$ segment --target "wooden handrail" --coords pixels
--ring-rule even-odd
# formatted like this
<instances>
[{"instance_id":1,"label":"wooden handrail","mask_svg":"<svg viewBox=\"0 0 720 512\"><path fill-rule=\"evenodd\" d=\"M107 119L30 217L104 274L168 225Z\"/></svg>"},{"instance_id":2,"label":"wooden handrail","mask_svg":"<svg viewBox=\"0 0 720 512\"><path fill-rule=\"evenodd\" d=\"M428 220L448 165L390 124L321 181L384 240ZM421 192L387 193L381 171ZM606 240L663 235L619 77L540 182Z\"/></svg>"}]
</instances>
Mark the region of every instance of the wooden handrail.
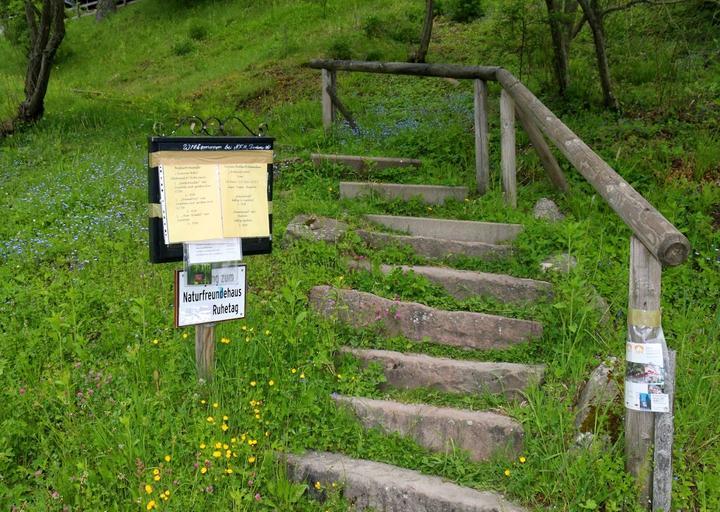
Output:
<instances>
[{"instance_id":1,"label":"wooden handrail","mask_svg":"<svg viewBox=\"0 0 720 512\"><path fill-rule=\"evenodd\" d=\"M325 69L333 72L340 71L409 75L497 81L520 108L553 143L611 207L652 254L664 265L674 266L685 262L690 252L690 244L687 238L639 193L560 120L511 73L500 67L478 66L464 66L445 64L425 64L394 62L373 62L342 60L314 60L306 65L314 69Z\"/></svg>"},{"instance_id":2,"label":"wooden handrail","mask_svg":"<svg viewBox=\"0 0 720 512\"><path fill-rule=\"evenodd\" d=\"M471 66L465 66L446 64L430 64L395 62L360 61L344 60L319 60L311 60L306 66L315 69L325 69L333 71L343 71L406 75L467 79L496 80L495 75L499 67Z\"/></svg>"},{"instance_id":3,"label":"wooden handrail","mask_svg":"<svg viewBox=\"0 0 720 512\"><path fill-rule=\"evenodd\" d=\"M504 69L499 69L495 76L501 85L533 120L571 163L595 189L642 242L663 264L672 266L682 264L689 256L690 244L686 237L659 212L652 205L560 120L514 76Z\"/></svg>"}]
</instances>

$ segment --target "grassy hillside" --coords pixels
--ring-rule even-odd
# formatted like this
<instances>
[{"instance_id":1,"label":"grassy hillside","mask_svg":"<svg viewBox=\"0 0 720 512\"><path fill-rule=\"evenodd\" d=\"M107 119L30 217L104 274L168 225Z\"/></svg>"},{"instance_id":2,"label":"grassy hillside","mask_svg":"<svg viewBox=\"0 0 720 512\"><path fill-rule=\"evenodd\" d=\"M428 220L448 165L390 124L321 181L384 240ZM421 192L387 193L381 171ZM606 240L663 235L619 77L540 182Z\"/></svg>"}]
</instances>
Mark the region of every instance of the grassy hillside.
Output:
<instances>
[{"instance_id":1,"label":"grassy hillside","mask_svg":"<svg viewBox=\"0 0 720 512\"><path fill-rule=\"evenodd\" d=\"M432 209L420 204L338 200L337 185L341 178L367 178L333 166L315 169L303 161L283 166L276 187L274 238L279 242L289 220L298 213L328 214L359 226L361 213L390 213L525 223L515 260L503 264L465 260L462 267L540 278L539 263L552 253L571 252L579 265L569 276L554 276L556 303L514 307L479 299L459 302L418 277L350 272L344 256L362 254L375 262L423 261L395 249L370 252L352 234L336 247L305 243L284 248L277 244L273 255L249 258L248 319L218 326L218 373L213 385L196 385L191 330L172 329L172 266L147 264L145 139L160 124L168 134L179 117L192 114L224 116L237 111L252 127L266 121L278 144L278 158L303 157L316 150L422 158L424 170L374 172L378 180L472 185L474 177L471 84L387 76L339 75L339 94L359 119L358 135L341 125L327 137L320 128L319 73L299 66L317 56L403 61L413 46L424 9L419 1L330 0L254 2L143 0L123 9L107 23L97 25L91 17L67 21L68 32L50 81L45 118L37 125L0 142L0 261L0 506L18 510L146 510L150 501L167 510L347 510L336 488L323 489L328 500L321 504L300 496L305 487L288 484L272 453L308 449L335 450L437 474L473 488L498 490L532 510L633 510L632 480L623 472L623 438L617 436L617 406L598 418L596 441L587 449L573 449L572 403L589 371L608 356L623 357L629 230L564 161L574 193L564 198L554 193L526 139L519 137L519 208L504 208L499 185L498 89L491 85L492 192ZM632 10L608 17L609 54L623 115L602 112L587 27L573 44L571 98L554 98L543 2L487 1L485 17L464 25L439 16L428 58L434 62L504 65L516 74L574 130L690 238L694 250L687 264L663 272L663 325L670 345L679 352L674 498L677 510L712 511L720 508L720 430L713 413L720 409L720 258L720 46L709 3ZM462 352L464 358L547 363L549 380L521 401L509 402L488 396L459 398L435 392L381 392L381 374L332 355L341 344L460 355L455 349L382 342L375 331L348 331L307 313L307 291L316 284L346 286L445 308L487 312L542 320L547 328L540 342L505 353ZM365 431L332 404L331 391L502 411L522 421L526 434L526 461L474 463L464 454L434 455L408 440ZM0 112L9 116L22 96L23 54L0 38ZM553 197L569 217L553 226L531 218L532 205L540 196ZM615 319L603 326L590 302L592 286L610 302Z\"/></svg>"}]
</instances>

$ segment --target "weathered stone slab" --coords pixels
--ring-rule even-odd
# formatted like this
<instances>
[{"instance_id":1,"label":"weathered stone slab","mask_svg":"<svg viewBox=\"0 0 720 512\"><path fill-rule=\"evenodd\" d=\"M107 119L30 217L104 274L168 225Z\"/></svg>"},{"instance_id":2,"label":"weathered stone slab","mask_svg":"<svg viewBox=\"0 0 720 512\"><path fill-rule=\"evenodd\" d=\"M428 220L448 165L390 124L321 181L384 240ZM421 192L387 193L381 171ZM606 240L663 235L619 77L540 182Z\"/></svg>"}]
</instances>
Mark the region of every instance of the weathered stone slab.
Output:
<instances>
[{"instance_id":1,"label":"weathered stone slab","mask_svg":"<svg viewBox=\"0 0 720 512\"><path fill-rule=\"evenodd\" d=\"M545 365L534 365L472 361L433 357L422 354L405 354L393 351L360 349L344 347L340 350L357 358L366 366L371 363L378 363L382 368L388 385L400 389L429 388L450 393L459 393L478 394L482 393L501 394L508 398L521 398L523 390L533 383L541 383L544 377Z\"/></svg>"},{"instance_id":2,"label":"weathered stone slab","mask_svg":"<svg viewBox=\"0 0 720 512\"><path fill-rule=\"evenodd\" d=\"M301 239L316 241L322 241L330 243L337 243L347 231L348 227L346 223L331 218L309 215L298 215L291 220L286 229L285 240L289 242L294 240Z\"/></svg>"},{"instance_id":3,"label":"weathered stone slab","mask_svg":"<svg viewBox=\"0 0 720 512\"><path fill-rule=\"evenodd\" d=\"M379 224L393 230L409 233L411 235L449 240L493 244L514 240L523 229L523 225L499 223L417 217L378 215L364 215L368 221Z\"/></svg>"},{"instance_id":4,"label":"weathered stone slab","mask_svg":"<svg viewBox=\"0 0 720 512\"><path fill-rule=\"evenodd\" d=\"M311 159L314 165L318 166L324 163L332 163L345 165L359 171L364 171L371 167L379 170L383 169L392 168L412 167L417 168L421 165L421 161L416 159L400 158L359 156L349 155L325 154L311 154Z\"/></svg>"},{"instance_id":5,"label":"weathered stone slab","mask_svg":"<svg viewBox=\"0 0 720 512\"><path fill-rule=\"evenodd\" d=\"M455 187L432 185L421 185L365 182L341 182L339 188L341 198L354 198L374 193L386 198L393 199L409 200L413 198L418 197L426 203L431 204L442 204L449 199L460 201L464 200L468 196L468 191L467 187Z\"/></svg>"},{"instance_id":6,"label":"weathered stone slab","mask_svg":"<svg viewBox=\"0 0 720 512\"><path fill-rule=\"evenodd\" d=\"M498 274L459 270L444 267L424 266L408 266L404 265L394 266L382 264L379 268L382 273L387 274L398 268L405 272L414 272L443 287L452 296L460 300L479 295L493 298L505 302L515 302L536 301L552 297L552 285L547 282ZM348 265L352 268L362 268L366 270L371 270L372 266L369 262L350 261Z\"/></svg>"},{"instance_id":7,"label":"weathered stone slab","mask_svg":"<svg viewBox=\"0 0 720 512\"><path fill-rule=\"evenodd\" d=\"M491 349L506 349L542 335L542 324L533 321L521 320L474 312L438 310L418 303L394 301L364 292L334 288L327 286L315 286L310 293L310 304L318 312L328 317L333 316L355 327L365 327L381 322L384 332L390 336L402 335L411 340L418 341L428 340L447 345L486 350Z\"/></svg>"},{"instance_id":8,"label":"weathered stone slab","mask_svg":"<svg viewBox=\"0 0 720 512\"><path fill-rule=\"evenodd\" d=\"M319 482L322 490L336 482L342 487L344 497L360 511L370 508L379 512L526 512L525 509L506 501L501 495L491 492L482 492L455 484L435 476L424 475L418 472L378 462L350 458L343 455L324 452L309 452L303 455L285 455L290 478L297 482L307 482L311 493L322 496L322 491L315 491L315 483Z\"/></svg>"},{"instance_id":9,"label":"weathered stone slab","mask_svg":"<svg viewBox=\"0 0 720 512\"><path fill-rule=\"evenodd\" d=\"M594 369L582 391L576 407L575 427L580 432L594 432L598 415L609 413L613 402L621 400L622 395L621 384L624 377L617 358L613 357ZM620 423L619 417L616 423Z\"/></svg>"},{"instance_id":10,"label":"weathered stone slab","mask_svg":"<svg viewBox=\"0 0 720 512\"><path fill-rule=\"evenodd\" d=\"M428 258L434 258L438 259L460 255L488 260L497 258L506 257L512 254L512 248L504 245L496 245L479 242L466 242L416 236L409 236L362 230L357 230L356 233L371 247L377 249L395 245L410 246L416 254Z\"/></svg>"},{"instance_id":11,"label":"weathered stone slab","mask_svg":"<svg viewBox=\"0 0 720 512\"><path fill-rule=\"evenodd\" d=\"M540 269L544 272L559 272L565 274L570 273L577 265L577 261L574 256L566 253L562 253L551 257L547 259L540 264Z\"/></svg>"},{"instance_id":12,"label":"weathered stone slab","mask_svg":"<svg viewBox=\"0 0 720 512\"><path fill-rule=\"evenodd\" d=\"M499 451L511 457L518 454L522 451L523 433L521 425L509 417L490 412L465 410L445 407L437 407L424 404L408 404L392 401L333 395L333 399L339 404L349 407L357 416L365 428L379 428L388 433L396 433L413 438L419 444L433 451L451 452L455 446L468 452L472 460L477 461L486 460Z\"/></svg>"}]
</instances>

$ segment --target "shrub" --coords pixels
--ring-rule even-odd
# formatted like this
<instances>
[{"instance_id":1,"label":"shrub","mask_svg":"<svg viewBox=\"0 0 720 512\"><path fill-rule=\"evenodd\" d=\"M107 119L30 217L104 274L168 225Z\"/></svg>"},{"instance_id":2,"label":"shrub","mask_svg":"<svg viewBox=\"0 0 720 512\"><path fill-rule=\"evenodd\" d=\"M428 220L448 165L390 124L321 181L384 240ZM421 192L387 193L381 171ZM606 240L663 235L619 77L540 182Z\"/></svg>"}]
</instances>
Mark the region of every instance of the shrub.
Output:
<instances>
[{"instance_id":1,"label":"shrub","mask_svg":"<svg viewBox=\"0 0 720 512\"><path fill-rule=\"evenodd\" d=\"M456 22L463 23L468 23L483 16L484 12L480 0L446 0L438 10L442 10L451 19Z\"/></svg>"},{"instance_id":2,"label":"shrub","mask_svg":"<svg viewBox=\"0 0 720 512\"><path fill-rule=\"evenodd\" d=\"M363 31L365 35L369 38L378 38L383 37L386 33L386 26L385 22L375 15L371 15L363 21L362 26Z\"/></svg>"},{"instance_id":3,"label":"shrub","mask_svg":"<svg viewBox=\"0 0 720 512\"><path fill-rule=\"evenodd\" d=\"M192 52L194 48L192 41L188 40L183 40L174 43L171 49L172 53L177 56L183 56L188 54Z\"/></svg>"},{"instance_id":4,"label":"shrub","mask_svg":"<svg viewBox=\"0 0 720 512\"><path fill-rule=\"evenodd\" d=\"M190 29L188 34L191 40L198 41L202 41L206 39L208 35L208 30L206 26L200 25L193 25Z\"/></svg>"},{"instance_id":5,"label":"shrub","mask_svg":"<svg viewBox=\"0 0 720 512\"><path fill-rule=\"evenodd\" d=\"M352 51L350 43L348 39L343 37L340 37L333 40L328 49L328 56L333 59L344 60L348 60L352 59Z\"/></svg>"}]
</instances>

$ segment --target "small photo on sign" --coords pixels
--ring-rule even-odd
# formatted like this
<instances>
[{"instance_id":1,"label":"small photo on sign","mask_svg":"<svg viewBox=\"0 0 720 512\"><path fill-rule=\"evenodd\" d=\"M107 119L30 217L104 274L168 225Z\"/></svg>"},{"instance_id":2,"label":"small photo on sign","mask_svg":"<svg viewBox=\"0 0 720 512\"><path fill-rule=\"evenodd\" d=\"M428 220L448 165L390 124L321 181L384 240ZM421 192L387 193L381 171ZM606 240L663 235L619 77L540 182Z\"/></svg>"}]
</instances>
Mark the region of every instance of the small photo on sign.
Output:
<instances>
[{"instance_id":1,"label":"small photo on sign","mask_svg":"<svg viewBox=\"0 0 720 512\"><path fill-rule=\"evenodd\" d=\"M189 264L186 272L187 280L187 285L207 285L212 284L213 271L211 263L203 263L201 264Z\"/></svg>"}]
</instances>

